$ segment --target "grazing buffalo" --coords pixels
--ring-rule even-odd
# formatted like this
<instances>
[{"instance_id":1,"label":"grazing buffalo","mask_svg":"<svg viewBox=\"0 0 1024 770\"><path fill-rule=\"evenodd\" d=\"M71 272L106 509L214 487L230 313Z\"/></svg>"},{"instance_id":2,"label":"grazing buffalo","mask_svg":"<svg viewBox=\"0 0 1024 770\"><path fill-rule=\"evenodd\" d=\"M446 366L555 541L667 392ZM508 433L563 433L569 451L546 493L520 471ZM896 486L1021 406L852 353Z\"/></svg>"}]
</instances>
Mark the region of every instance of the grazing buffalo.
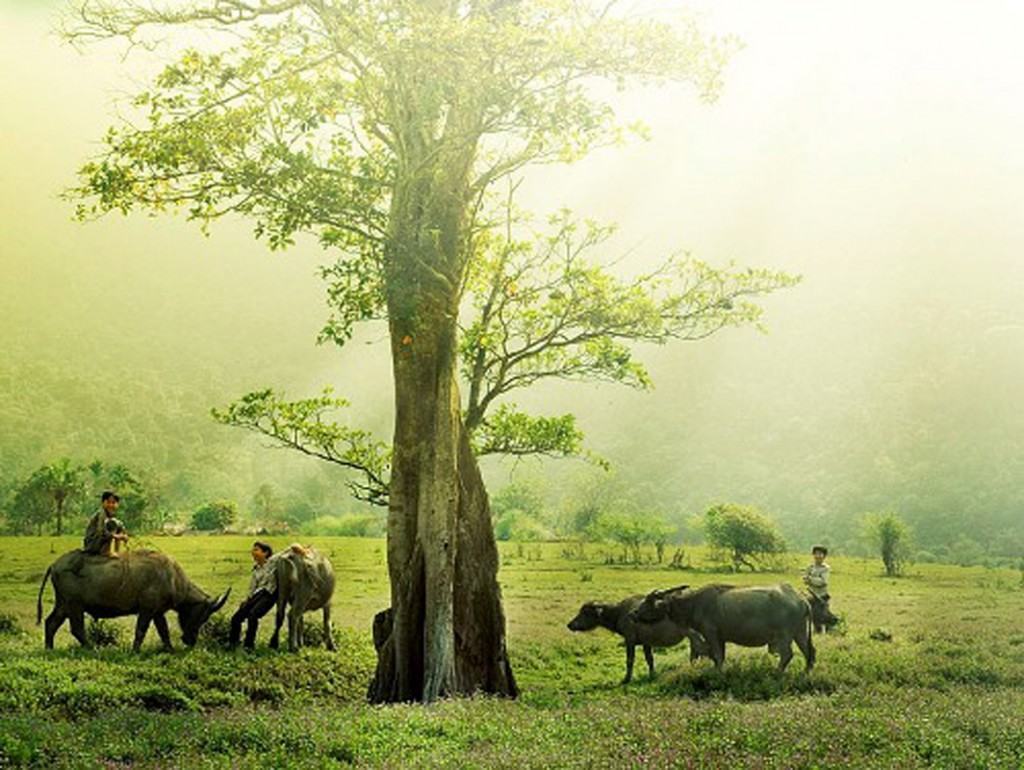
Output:
<instances>
[{"instance_id":1,"label":"grazing buffalo","mask_svg":"<svg viewBox=\"0 0 1024 770\"><path fill-rule=\"evenodd\" d=\"M85 647L90 646L85 633L84 613L98 619L138 614L133 649L138 650L152 621L166 650L172 647L165 613L170 610L177 611L184 645L195 645L200 628L227 600L230 588L214 600L188 579L180 565L168 555L150 550L134 550L117 557L87 554L77 550L62 555L47 569L40 587L37 603L37 624L42 620L42 596L48 578L52 581L56 602L45 623L45 647L52 650L54 637L65 620L69 620L73 636Z\"/></svg>"},{"instance_id":2,"label":"grazing buffalo","mask_svg":"<svg viewBox=\"0 0 1024 770\"><path fill-rule=\"evenodd\" d=\"M568 628L573 631L588 631L598 627L603 627L623 637L626 649L626 672L623 684L632 680L636 645L642 646L649 670L649 674L652 678L655 672L653 648L674 646L688 637L690 641L690 657L692 661L703 655L708 656L708 650L702 639L694 631L683 630L667 619L652 623L639 622L630 617L630 613L638 607L644 599L641 594L627 598L616 604L589 602L584 604L575 618L568 623ZM670 590L677 591L687 586Z\"/></svg>"},{"instance_id":3,"label":"grazing buffalo","mask_svg":"<svg viewBox=\"0 0 1024 770\"><path fill-rule=\"evenodd\" d=\"M304 612L322 609L325 646L331 650L335 649L330 622L331 602L335 585L333 568L328 558L314 549L292 545L289 550L275 559L275 573L277 588L277 603L275 629L269 645L275 649L279 646L280 630L288 608L288 649L294 652L302 645L303 617Z\"/></svg>"},{"instance_id":4,"label":"grazing buffalo","mask_svg":"<svg viewBox=\"0 0 1024 770\"><path fill-rule=\"evenodd\" d=\"M811 610L806 600L788 584L764 587L738 587L715 584L680 592L670 593L658 591L650 593L630 615L636 621L657 626L670 620L678 633L697 631L707 643L711 657L718 669L724 662L726 642L753 647L765 645L780 656L779 670L783 672L792 657L791 643L795 641L806 661L807 671L812 670L815 660L815 652L811 638Z\"/></svg>"}]
</instances>

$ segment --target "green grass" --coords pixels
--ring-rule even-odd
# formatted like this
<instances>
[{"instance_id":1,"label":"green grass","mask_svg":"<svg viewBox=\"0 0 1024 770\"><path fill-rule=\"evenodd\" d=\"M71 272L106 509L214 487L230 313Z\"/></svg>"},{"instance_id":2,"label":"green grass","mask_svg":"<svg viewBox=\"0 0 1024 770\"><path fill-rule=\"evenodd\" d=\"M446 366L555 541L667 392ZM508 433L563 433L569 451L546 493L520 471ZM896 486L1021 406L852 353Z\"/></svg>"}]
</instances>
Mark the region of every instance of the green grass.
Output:
<instances>
[{"instance_id":1,"label":"green grass","mask_svg":"<svg viewBox=\"0 0 1024 770\"><path fill-rule=\"evenodd\" d=\"M338 629L338 653L309 647L297 655L268 651L266 622L255 654L227 653L212 638L191 651L158 652L155 634L137 656L129 651L132 620L118 619L118 645L82 651L63 628L54 651L45 652L35 618L35 596L46 564L78 541L71 538L0 538L0 767L341 767L807 767L1024 767L1024 592L1014 571L921 564L905 579L885 579L879 562L832 558L834 606L845 618L845 634L816 637L818 668L805 677L799 655L781 678L767 652L729 647L725 670L717 673L706 660L691 666L685 646L657 653L658 677L649 681L641 655L633 684L621 686L625 654L614 636L601 630L575 635L564 627L582 603L688 582L796 583L805 558L793 556L787 571L740 576L716 574L699 549L690 549L694 571L606 565L597 546L583 560L566 558L560 545L501 545L510 656L524 694L516 701L479 697L446 701L432 706L369 707L362 699L375 662L369 631L372 615L388 603L384 542L322 537L312 542L331 556L339 578L333 612ZM225 616L246 591L251 537L152 538L149 544L176 556L196 582L212 593L234 588ZM46 589L44 611L52 605L52 590Z\"/></svg>"}]
</instances>

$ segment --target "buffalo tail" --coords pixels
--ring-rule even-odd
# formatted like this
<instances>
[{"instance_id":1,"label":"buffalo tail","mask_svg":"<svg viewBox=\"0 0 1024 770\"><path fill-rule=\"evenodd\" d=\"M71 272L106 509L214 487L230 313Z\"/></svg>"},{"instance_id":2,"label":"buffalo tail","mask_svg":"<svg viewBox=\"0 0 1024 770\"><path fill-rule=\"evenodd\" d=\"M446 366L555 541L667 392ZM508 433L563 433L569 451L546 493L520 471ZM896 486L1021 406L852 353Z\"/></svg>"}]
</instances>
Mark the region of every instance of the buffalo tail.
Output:
<instances>
[{"instance_id":1,"label":"buffalo tail","mask_svg":"<svg viewBox=\"0 0 1024 770\"><path fill-rule=\"evenodd\" d=\"M41 583L37 600L37 626L42 622L42 597L45 586L50 576L52 569L52 564L46 572Z\"/></svg>"},{"instance_id":2,"label":"buffalo tail","mask_svg":"<svg viewBox=\"0 0 1024 770\"><path fill-rule=\"evenodd\" d=\"M813 612L808 604L805 620L808 648L808 665L813 666L816 661L816 651L813 642Z\"/></svg>"}]
</instances>

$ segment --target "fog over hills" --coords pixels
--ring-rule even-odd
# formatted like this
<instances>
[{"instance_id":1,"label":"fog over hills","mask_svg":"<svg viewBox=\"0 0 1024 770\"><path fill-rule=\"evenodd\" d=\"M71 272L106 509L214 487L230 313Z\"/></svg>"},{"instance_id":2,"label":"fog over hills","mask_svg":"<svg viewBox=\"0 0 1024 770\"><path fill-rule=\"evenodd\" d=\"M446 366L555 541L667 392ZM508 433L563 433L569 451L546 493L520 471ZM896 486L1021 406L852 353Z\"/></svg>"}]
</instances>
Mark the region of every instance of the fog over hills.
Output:
<instances>
[{"instance_id":1,"label":"fog over hills","mask_svg":"<svg viewBox=\"0 0 1024 770\"><path fill-rule=\"evenodd\" d=\"M1024 144L1024 52L1016 39L1024 10L1016 3L863 3L844 7L815 3L692 3L711 30L738 36L746 45L728 66L720 101L705 106L682 88L622 93L623 116L647 122L653 138L599 151L578 165L529 171L520 204L543 214L561 206L621 228L604 257L619 257L628 274L679 248L712 262L778 268L803 275L804 282L765 301L767 333L730 329L706 341L644 350L656 387L647 394L606 386L565 384L539 389L516 399L536 413L576 412L592 450L608 459L636 505L679 520L719 500L755 504L778 518L791 542L853 543L861 511L895 509L916 525L921 546L934 549L968 536L995 554L1024 549L1024 310ZM72 222L73 205L58 198L114 119L116 104L153 66L140 52L121 62L116 47L103 45L78 54L51 35L53 4L8 1L0 4L0 429L1 481L9 481L60 455L135 459L170 478L187 465L180 505L217 495L246 499L266 480L283 490L317 487L321 504L334 511L348 506L334 469L263 447L243 433L214 424L207 411L255 388L273 386L295 396L314 395L327 383L352 401L351 421L389 436L391 403L387 341L380 325L364 329L343 349L313 344L327 311L316 268L327 256L307 241L284 253L270 253L241 221L218 223L207 238L181 218L113 217L85 225ZM517 477L544 485L554 506L596 471L578 462L486 463L492 490Z\"/></svg>"}]
</instances>

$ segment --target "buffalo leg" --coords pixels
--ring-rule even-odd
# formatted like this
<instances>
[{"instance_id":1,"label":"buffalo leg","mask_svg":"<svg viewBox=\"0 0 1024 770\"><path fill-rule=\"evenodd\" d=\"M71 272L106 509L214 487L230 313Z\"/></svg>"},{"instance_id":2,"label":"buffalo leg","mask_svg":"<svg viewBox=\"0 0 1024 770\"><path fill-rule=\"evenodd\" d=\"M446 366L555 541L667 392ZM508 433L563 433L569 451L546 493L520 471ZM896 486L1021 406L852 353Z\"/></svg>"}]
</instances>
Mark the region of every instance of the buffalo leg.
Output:
<instances>
[{"instance_id":1,"label":"buffalo leg","mask_svg":"<svg viewBox=\"0 0 1024 770\"><path fill-rule=\"evenodd\" d=\"M649 677L653 678L655 674L655 665L654 661L653 650L650 645L643 645L644 654L649 670Z\"/></svg>"},{"instance_id":2,"label":"buffalo leg","mask_svg":"<svg viewBox=\"0 0 1024 770\"><path fill-rule=\"evenodd\" d=\"M284 599L279 596L275 617L275 627L269 645L272 649L278 649L279 645L280 631L284 621L286 609L286 603Z\"/></svg>"},{"instance_id":3,"label":"buffalo leg","mask_svg":"<svg viewBox=\"0 0 1024 770\"><path fill-rule=\"evenodd\" d=\"M150 624L153 617L150 613L140 612L137 619L135 634L133 645L133 651L139 651Z\"/></svg>"},{"instance_id":4,"label":"buffalo leg","mask_svg":"<svg viewBox=\"0 0 1024 770\"><path fill-rule=\"evenodd\" d=\"M714 662L716 669L721 670L724 663L725 655L725 645L724 641L720 639L716 632L708 634L703 634L708 647L710 656Z\"/></svg>"},{"instance_id":5,"label":"buffalo leg","mask_svg":"<svg viewBox=\"0 0 1024 770\"><path fill-rule=\"evenodd\" d=\"M296 605L293 605L289 613L288 642L288 648L290 652L296 652L301 642L300 638L301 632L301 613L297 611Z\"/></svg>"},{"instance_id":6,"label":"buffalo leg","mask_svg":"<svg viewBox=\"0 0 1024 770\"><path fill-rule=\"evenodd\" d=\"M783 673L791 660L793 656L791 640L780 640L776 643L775 648L780 657L779 668L779 674Z\"/></svg>"},{"instance_id":7,"label":"buffalo leg","mask_svg":"<svg viewBox=\"0 0 1024 770\"><path fill-rule=\"evenodd\" d=\"M164 650L171 651L173 647L165 614L161 613L153 616L153 623L160 637Z\"/></svg>"},{"instance_id":8,"label":"buffalo leg","mask_svg":"<svg viewBox=\"0 0 1024 770\"><path fill-rule=\"evenodd\" d=\"M328 650L333 651L336 649L333 637L330 617L331 613L330 604L329 602L323 606L323 629L325 637L325 645Z\"/></svg>"},{"instance_id":9,"label":"buffalo leg","mask_svg":"<svg viewBox=\"0 0 1024 770\"><path fill-rule=\"evenodd\" d=\"M816 657L816 654L810 632L798 634L795 638L797 645L804 657L806 662L806 671L809 673L813 669Z\"/></svg>"},{"instance_id":10,"label":"buffalo leg","mask_svg":"<svg viewBox=\"0 0 1024 770\"><path fill-rule=\"evenodd\" d=\"M635 656L635 645L627 643L626 646L626 673L622 684L626 684L630 682L632 678Z\"/></svg>"},{"instance_id":11,"label":"buffalo leg","mask_svg":"<svg viewBox=\"0 0 1024 770\"><path fill-rule=\"evenodd\" d=\"M67 618L62 608L58 603L54 608L45 621L45 649L53 649L54 638L56 633Z\"/></svg>"},{"instance_id":12,"label":"buffalo leg","mask_svg":"<svg viewBox=\"0 0 1024 770\"><path fill-rule=\"evenodd\" d=\"M91 646L86 634L83 610L78 609L72 609L68 614L72 634L83 648L90 648Z\"/></svg>"}]
</instances>

